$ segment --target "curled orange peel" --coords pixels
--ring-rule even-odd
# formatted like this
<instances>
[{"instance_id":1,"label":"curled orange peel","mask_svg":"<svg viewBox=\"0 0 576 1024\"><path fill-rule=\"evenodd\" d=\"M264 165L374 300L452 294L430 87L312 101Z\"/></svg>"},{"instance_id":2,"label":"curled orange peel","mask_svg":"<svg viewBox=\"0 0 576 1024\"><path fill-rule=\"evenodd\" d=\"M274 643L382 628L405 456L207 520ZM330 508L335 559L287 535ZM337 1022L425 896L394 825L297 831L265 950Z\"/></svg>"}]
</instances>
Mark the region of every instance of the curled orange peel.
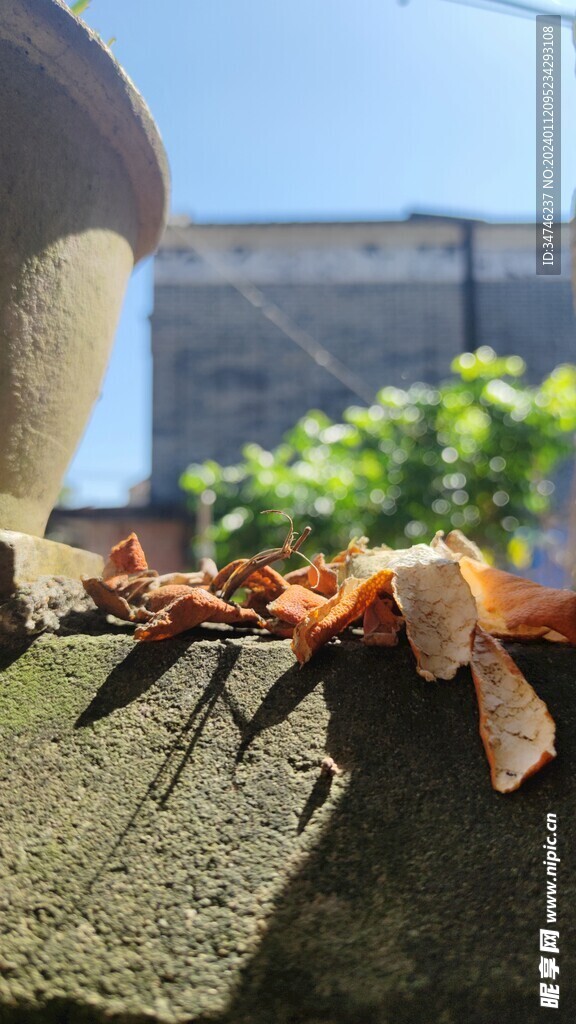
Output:
<instances>
[{"instance_id":1,"label":"curled orange peel","mask_svg":"<svg viewBox=\"0 0 576 1024\"><path fill-rule=\"evenodd\" d=\"M391 593L391 589L393 574L391 570L384 569L364 581L351 577L345 580L335 596L329 599L322 605L314 609L295 627L292 648L300 664L306 663L319 648L362 616L366 608L382 593Z\"/></svg>"},{"instance_id":2,"label":"curled orange peel","mask_svg":"<svg viewBox=\"0 0 576 1024\"><path fill-rule=\"evenodd\" d=\"M296 584L305 587L309 587L309 566L305 565L297 569L292 570L285 575L284 579L288 585L292 585Z\"/></svg>"},{"instance_id":3,"label":"curled orange peel","mask_svg":"<svg viewBox=\"0 0 576 1024\"><path fill-rule=\"evenodd\" d=\"M219 592L223 587L235 571L248 562L248 559L240 558L232 561L225 566L214 576L210 584L210 591L215 594Z\"/></svg>"},{"instance_id":4,"label":"curled orange peel","mask_svg":"<svg viewBox=\"0 0 576 1024\"><path fill-rule=\"evenodd\" d=\"M254 596L259 597L267 601L271 601L277 598L288 589L289 585L283 576L272 567L268 566L255 571L244 581L243 586L252 592Z\"/></svg>"},{"instance_id":5,"label":"curled orange peel","mask_svg":"<svg viewBox=\"0 0 576 1024\"><path fill-rule=\"evenodd\" d=\"M284 623L293 626L305 618L310 611L325 604L327 599L314 591L298 584L292 584L281 595L267 605L267 610L270 615Z\"/></svg>"},{"instance_id":6,"label":"curled orange peel","mask_svg":"<svg viewBox=\"0 0 576 1024\"><path fill-rule=\"evenodd\" d=\"M101 610L131 622L138 622L134 637L141 642L167 639L207 622L265 628L278 637L291 637L296 657L302 665L326 642L363 617L364 644L375 646L394 646L403 625L417 662L417 672L426 679L452 679L460 665L470 664L480 713L480 732L489 764L493 788L502 793L510 793L557 755L554 746L555 724L544 704L495 637L520 640L539 638L576 644L576 593L548 588L486 565L478 548L458 531L436 535L430 545L417 544L408 549L370 548L365 537L354 541L328 564L320 553L309 566L283 577L268 562L296 553L309 528L296 540L292 527L283 547L262 552L250 559L237 559L218 572L213 562L203 563L198 573L171 573L161 577L149 568L135 533L113 547L102 578L82 580L86 590ZM250 592L244 607L225 599L240 585Z\"/></svg>"},{"instance_id":7,"label":"curled orange peel","mask_svg":"<svg viewBox=\"0 0 576 1024\"><path fill-rule=\"evenodd\" d=\"M337 574L330 564L326 563L324 555L320 553L314 557L310 566L306 566L288 573L284 578L288 583L301 585L310 589L325 597L333 597L338 591L338 581Z\"/></svg>"},{"instance_id":8,"label":"curled orange peel","mask_svg":"<svg viewBox=\"0 0 576 1024\"><path fill-rule=\"evenodd\" d=\"M555 724L545 704L537 695L512 659L497 640L477 626L470 666L479 708L481 737L489 764L492 784L496 792L507 793L516 790L523 782L555 757Z\"/></svg>"},{"instance_id":9,"label":"curled orange peel","mask_svg":"<svg viewBox=\"0 0 576 1024\"><path fill-rule=\"evenodd\" d=\"M231 624L245 626L261 626L263 622L254 610L227 603L208 591L200 588L194 588L188 593L177 597L170 603L158 610L150 621L137 627L134 636L137 641L154 641L167 639L189 630L206 622Z\"/></svg>"},{"instance_id":10,"label":"curled orange peel","mask_svg":"<svg viewBox=\"0 0 576 1024\"><path fill-rule=\"evenodd\" d=\"M150 591L144 598L144 605L150 612L155 613L166 607L179 597L187 596L191 590L190 586L183 584L166 585Z\"/></svg>"},{"instance_id":11,"label":"curled orange peel","mask_svg":"<svg viewBox=\"0 0 576 1024\"><path fill-rule=\"evenodd\" d=\"M253 571L241 584L243 588L247 589L260 596L264 597L268 600L272 600L282 592L289 585L281 574L269 566L264 566ZM210 591L216 595L222 590L235 573L248 564L249 559L235 559L216 574L210 584Z\"/></svg>"},{"instance_id":12,"label":"curled orange peel","mask_svg":"<svg viewBox=\"0 0 576 1024\"><path fill-rule=\"evenodd\" d=\"M148 569L146 557L136 534L132 532L129 536L112 547L107 564L104 569L103 580L122 574L134 574Z\"/></svg>"},{"instance_id":13,"label":"curled orange peel","mask_svg":"<svg viewBox=\"0 0 576 1024\"><path fill-rule=\"evenodd\" d=\"M370 646L392 647L398 644L398 633L402 629L404 622L402 615L394 609L392 601L388 598L377 597L365 610L363 620L363 644Z\"/></svg>"},{"instance_id":14,"label":"curled orange peel","mask_svg":"<svg viewBox=\"0 0 576 1024\"><path fill-rule=\"evenodd\" d=\"M136 617L135 609L130 604L119 592L117 588L107 585L107 581L97 578L82 579L84 588L99 609L104 612L126 621L134 621Z\"/></svg>"},{"instance_id":15,"label":"curled orange peel","mask_svg":"<svg viewBox=\"0 0 576 1024\"><path fill-rule=\"evenodd\" d=\"M535 582L492 567L463 555L459 562L460 572L468 584L476 601L480 626L489 633L503 638L516 639L532 639L539 638L564 640L576 645L576 592L545 587Z\"/></svg>"},{"instance_id":16,"label":"curled orange peel","mask_svg":"<svg viewBox=\"0 0 576 1024\"><path fill-rule=\"evenodd\" d=\"M394 569L393 592L406 623L406 633L416 659L418 674L428 681L453 679L460 666L469 664L477 615L476 606L468 585L461 575L457 563L421 552L422 560L401 559Z\"/></svg>"}]
</instances>

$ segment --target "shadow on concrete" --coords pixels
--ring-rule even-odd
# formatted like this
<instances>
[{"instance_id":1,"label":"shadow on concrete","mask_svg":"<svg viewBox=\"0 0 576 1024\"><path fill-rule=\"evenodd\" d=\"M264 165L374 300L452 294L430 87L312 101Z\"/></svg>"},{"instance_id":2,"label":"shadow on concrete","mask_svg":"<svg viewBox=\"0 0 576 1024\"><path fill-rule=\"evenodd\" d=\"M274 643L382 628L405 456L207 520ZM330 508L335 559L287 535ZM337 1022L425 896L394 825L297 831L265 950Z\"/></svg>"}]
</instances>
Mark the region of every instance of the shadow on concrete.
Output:
<instances>
[{"instance_id":1,"label":"shadow on concrete","mask_svg":"<svg viewBox=\"0 0 576 1024\"><path fill-rule=\"evenodd\" d=\"M87 635L91 636L114 635L132 635L134 627L132 623L122 621L106 615L95 608L90 608L82 611L72 610L61 618L56 635L65 636Z\"/></svg>"},{"instance_id":2,"label":"shadow on concrete","mask_svg":"<svg viewBox=\"0 0 576 1024\"><path fill-rule=\"evenodd\" d=\"M513 795L493 793L478 733L478 716L469 672L463 671L450 683L428 684L416 676L410 652L404 647L386 653L362 651L361 662L348 645L322 653L322 666L299 674L299 687L289 671L274 686L246 728L238 757L259 734L283 720L315 684L318 670L323 673L323 695L330 714L325 750L346 772L333 788L334 802L330 820L314 849L277 899L261 944L247 967L225 1014L210 1017L210 1024L426 1024L532 1024L543 1019L539 1004L539 929L546 926L544 906L545 875L540 860L547 811L553 810L563 821L565 851L574 843L575 774L566 763L553 764ZM556 715L563 705L561 748L576 750L576 716L570 694L574 658L566 659L564 675L543 656L525 655L539 691ZM300 815L299 832L311 816L321 795L317 781ZM576 933L565 915L560 926L564 949L575 949ZM564 1007L576 996L573 977L564 973ZM565 906L572 905L575 879L566 877Z\"/></svg>"},{"instance_id":3,"label":"shadow on concrete","mask_svg":"<svg viewBox=\"0 0 576 1024\"><path fill-rule=\"evenodd\" d=\"M0 649L0 672L4 671L21 658L28 650L37 637L31 637L24 640L22 639L16 641L4 640Z\"/></svg>"},{"instance_id":4,"label":"shadow on concrete","mask_svg":"<svg viewBox=\"0 0 576 1024\"><path fill-rule=\"evenodd\" d=\"M119 834L100 865L87 884L81 898L77 902L74 909L82 910L84 898L105 873L141 814L145 806L154 801L159 809L163 809L177 785L186 767L190 763L195 749L215 705L223 693L227 679L240 654L240 649L229 645L219 649L217 663L211 678L184 724L177 734L160 767L150 782L123 829ZM142 648L148 649L157 645L143 644ZM187 746L182 754L182 745L187 739ZM183 650L180 650L177 657L182 656ZM134 651L141 651L140 646ZM165 661L165 669L169 667Z\"/></svg>"},{"instance_id":5,"label":"shadow on concrete","mask_svg":"<svg viewBox=\"0 0 576 1024\"><path fill-rule=\"evenodd\" d=\"M177 785L187 765L191 760L196 746L208 721L209 717L217 702L224 694L226 681L240 655L240 648L228 646L218 651L218 664L208 685L197 702L191 714L172 747L161 772L153 782L153 787L157 788L160 780L159 775L163 777L166 773L173 754L181 744L183 739L191 732L190 739L180 760L158 801L160 808L164 808Z\"/></svg>"},{"instance_id":6,"label":"shadow on concrete","mask_svg":"<svg viewBox=\"0 0 576 1024\"><path fill-rule=\"evenodd\" d=\"M329 774L321 773L317 779L306 802L299 816L297 832L300 834L304 831L312 819L316 811L320 810L330 795L333 781L333 777Z\"/></svg>"},{"instance_id":7,"label":"shadow on concrete","mask_svg":"<svg viewBox=\"0 0 576 1024\"><path fill-rule=\"evenodd\" d=\"M321 681L323 677L322 656L303 672L297 662L280 676L272 686L252 718L247 721L227 695L227 701L235 722L240 732L241 740L236 756L236 764L241 764L249 748L261 733L282 723L315 688Z\"/></svg>"},{"instance_id":8,"label":"shadow on concrete","mask_svg":"<svg viewBox=\"0 0 576 1024\"><path fill-rule=\"evenodd\" d=\"M99 1009L85 1006L79 1006L76 998L57 997L48 1001L42 1007L28 1006L0 1006L0 1024L102 1024L103 1016ZM133 1013L123 1010L120 1015L106 1015L106 1024L150 1024L151 1016L143 1017L141 1013Z\"/></svg>"},{"instance_id":9,"label":"shadow on concrete","mask_svg":"<svg viewBox=\"0 0 576 1024\"><path fill-rule=\"evenodd\" d=\"M168 645L157 643L141 643L134 646L123 661L115 667L106 679L89 705L81 714L75 723L76 730L85 727L121 708L127 706L143 694L183 656L193 640Z\"/></svg>"}]
</instances>

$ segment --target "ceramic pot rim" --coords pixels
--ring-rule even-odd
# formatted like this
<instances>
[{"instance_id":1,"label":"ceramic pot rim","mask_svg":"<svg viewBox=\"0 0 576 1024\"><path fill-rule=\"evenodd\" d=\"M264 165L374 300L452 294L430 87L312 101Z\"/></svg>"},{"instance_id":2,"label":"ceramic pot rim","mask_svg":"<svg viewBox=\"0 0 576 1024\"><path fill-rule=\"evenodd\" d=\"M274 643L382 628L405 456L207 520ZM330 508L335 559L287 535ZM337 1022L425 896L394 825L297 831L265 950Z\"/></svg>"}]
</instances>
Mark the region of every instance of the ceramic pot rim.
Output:
<instances>
[{"instance_id":1,"label":"ceramic pot rim","mask_svg":"<svg viewBox=\"0 0 576 1024\"><path fill-rule=\"evenodd\" d=\"M135 263L157 248L165 226L169 199L170 179L167 159L159 131L143 98L111 52L91 30L73 14L62 0L2 0L2 10L0 14L0 37L24 52L28 60L61 85L88 115L121 159L133 188L138 215L138 234L135 246Z\"/></svg>"}]
</instances>

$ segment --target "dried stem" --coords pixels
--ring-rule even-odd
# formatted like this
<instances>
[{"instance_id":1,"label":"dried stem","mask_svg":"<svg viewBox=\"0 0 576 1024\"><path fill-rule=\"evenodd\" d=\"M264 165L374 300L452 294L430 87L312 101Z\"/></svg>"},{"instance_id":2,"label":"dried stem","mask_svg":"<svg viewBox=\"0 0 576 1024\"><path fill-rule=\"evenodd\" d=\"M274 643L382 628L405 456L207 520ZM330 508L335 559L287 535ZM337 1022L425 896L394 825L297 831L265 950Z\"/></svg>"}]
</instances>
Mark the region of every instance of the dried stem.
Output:
<instances>
[{"instance_id":1,"label":"dried stem","mask_svg":"<svg viewBox=\"0 0 576 1024\"><path fill-rule=\"evenodd\" d=\"M273 562L289 558L293 553L298 553L301 546L310 534L312 528L308 525L298 537L295 532L292 519L287 513L274 509L264 511L260 514L276 513L283 516L288 520L290 527L282 546L261 551L241 564L231 575L223 587L220 595L223 600L229 600L235 591L240 588L252 573L272 564Z\"/></svg>"}]
</instances>

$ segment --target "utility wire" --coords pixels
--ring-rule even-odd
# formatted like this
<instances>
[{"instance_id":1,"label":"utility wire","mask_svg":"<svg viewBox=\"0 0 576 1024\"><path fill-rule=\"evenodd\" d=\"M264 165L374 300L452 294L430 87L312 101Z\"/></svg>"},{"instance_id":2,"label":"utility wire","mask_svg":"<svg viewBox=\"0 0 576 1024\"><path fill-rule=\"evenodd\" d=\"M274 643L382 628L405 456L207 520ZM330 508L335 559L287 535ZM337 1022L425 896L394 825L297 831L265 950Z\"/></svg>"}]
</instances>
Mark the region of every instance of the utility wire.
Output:
<instances>
[{"instance_id":1,"label":"utility wire","mask_svg":"<svg viewBox=\"0 0 576 1024\"><path fill-rule=\"evenodd\" d=\"M276 326L285 336L302 350L318 365L341 383L354 395L368 405L372 405L374 401L374 392L367 387L362 379L331 353L307 331L300 327L278 306L267 299L263 291L248 281L231 274L224 268L219 260L205 250L197 247L195 242L193 249L199 257L219 275L225 283L231 287L267 320Z\"/></svg>"},{"instance_id":2,"label":"utility wire","mask_svg":"<svg viewBox=\"0 0 576 1024\"><path fill-rule=\"evenodd\" d=\"M524 17L534 17L538 15L559 15L564 27L572 27L576 12L566 4L559 5L553 2L536 3L524 2L520 0L448 0L450 2L485 10Z\"/></svg>"}]
</instances>

